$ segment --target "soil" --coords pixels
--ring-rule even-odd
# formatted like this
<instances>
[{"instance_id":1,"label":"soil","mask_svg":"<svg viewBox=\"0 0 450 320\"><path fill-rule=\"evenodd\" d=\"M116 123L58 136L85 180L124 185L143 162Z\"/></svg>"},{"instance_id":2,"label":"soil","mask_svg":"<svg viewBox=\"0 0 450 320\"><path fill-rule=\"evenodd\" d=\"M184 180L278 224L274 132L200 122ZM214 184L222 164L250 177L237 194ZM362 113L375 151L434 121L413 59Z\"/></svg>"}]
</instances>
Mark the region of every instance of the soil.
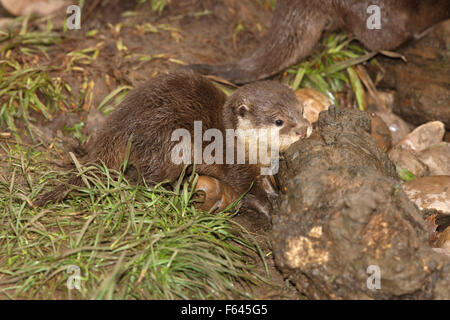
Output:
<instances>
[{"instance_id":1,"label":"soil","mask_svg":"<svg viewBox=\"0 0 450 320\"><path fill-rule=\"evenodd\" d=\"M99 3L91 12L87 4L86 13L80 30L68 32L61 55L70 50L87 48L102 42L100 54L93 65L85 69L89 76L94 79L95 85L93 106L97 104L110 92L119 85L135 85L151 76L191 63L212 63L230 60L240 56L257 45L267 29L270 21L271 11L264 1L240 1L234 0L216 1L180 0L172 1L160 16L155 13L147 6L142 6L138 11L138 16L122 17L123 13L134 8L133 1L108 0ZM157 32L144 32L135 26L149 24L157 28ZM143 55L156 56L156 58L148 61L140 61L134 58L129 59L130 54L136 56ZM86 38L86 32L97 28L100 32L93 38ZM116 44L120 39L128 51L119 51ZM234 36L238 25L242 25L244 29ZM57 55L55 59L65 59Z\"/></svg>"}]
</instances>

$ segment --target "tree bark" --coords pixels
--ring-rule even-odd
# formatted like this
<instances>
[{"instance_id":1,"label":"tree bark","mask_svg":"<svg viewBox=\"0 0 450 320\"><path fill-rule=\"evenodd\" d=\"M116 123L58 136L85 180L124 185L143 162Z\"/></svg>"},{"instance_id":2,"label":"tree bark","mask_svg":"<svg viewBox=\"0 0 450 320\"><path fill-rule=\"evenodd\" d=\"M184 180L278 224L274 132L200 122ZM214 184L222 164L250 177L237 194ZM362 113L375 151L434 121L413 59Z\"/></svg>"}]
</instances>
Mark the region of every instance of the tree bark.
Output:
<instances>
[{"instance_id":1,"label":"tree bark","mask_svg":"<svg viewBox=\"0 0 450 320\"><path fill-rule=\"evenodd\" d=\"M369 135L370 119L366 113L351 109L339 109L331 108L321 113L312 138L296 143L287 151L281 164L278 180L283 193L275 203L277 215L273 219L273 247L276 263L285 276L294 282L301 293L312 299L401 299L412 298L450 299L450 259L433 251L428 242L428 232L422 215L405 194L393 164L377 146L375 140ZM376 271L380 271L380 286L377 290Z\"/></svg>"}]
</instances>

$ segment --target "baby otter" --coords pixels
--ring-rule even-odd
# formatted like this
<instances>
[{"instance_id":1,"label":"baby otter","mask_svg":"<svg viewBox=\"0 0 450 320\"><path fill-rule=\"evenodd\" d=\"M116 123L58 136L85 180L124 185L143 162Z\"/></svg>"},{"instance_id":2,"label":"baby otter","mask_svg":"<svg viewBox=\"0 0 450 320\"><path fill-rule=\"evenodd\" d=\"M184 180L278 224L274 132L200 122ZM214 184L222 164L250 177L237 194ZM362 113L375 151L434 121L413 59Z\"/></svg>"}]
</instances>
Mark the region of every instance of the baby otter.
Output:
<instances>
[{"instance_id":1,"label":"baby otter","mask_svg":"<svg viewBox=\"0 0 450 320\"><path fill-rule=\"evenodd\" d=\"M188 156L189 163L194 163L196 128L200 122L203 133L209 129L217 129L225 137L231 129L236 131L236 143L252 144L255 139L251 136L241 134L246 129L266 129L279 134L279 149L283 150L294 142L311 134L311 125L303 116L303 106L291 89L281 83L273 81L265 81L249 84L241 87L228 97L208 79L191 71L179 71L158 76L130 92L124 100L108 118L92 144L88 148L88 153L83 162L102 162L109 168L118 170L122 167L127 151L127 146L131 140L128 163L133 165L148 185L154 185L166 180L176 181L186 165L174 160L174 148L181 146L179 140L174 138L173 133L181 129L190 135L189 142L194 146ZM243 194L254 184L250 191L243 199L242 206L270 216L271 207L261 175L261 163L245 164L229 163L225 160L221 163L208 164L203 162L196 164L195 170L199 175L210 176L228 184L239 194ZM73 176L67 184L61 185L39 198L35 204L40 206L49 201L62 200L70 189L68 185L82 185L82 178ZM204 150L208 143L201 140L201 146ZM224 156L227 152L225 143L222 149Z\"/></svg>"},{"instance_id":2,"label":"baby otter","mask_svg":"<svg viewBox=\"0 0 450 320\"><path fill-rule=\"evenodd\" d=\"M268 34L257 49L249 55L236 63L215 65L195 64L185 67L203 74L214 75L238 84L246 83L267 78L299 62L310 54L321 35L323 30L344 29L360 41L369 49L374 51L383 50L393 50L410 38L418 38L431 26L450 17L450 0L295 0L278 0L277 5ZM370 16L379 13L379 28L368 27Z\"/></svg>"}]
</instances>

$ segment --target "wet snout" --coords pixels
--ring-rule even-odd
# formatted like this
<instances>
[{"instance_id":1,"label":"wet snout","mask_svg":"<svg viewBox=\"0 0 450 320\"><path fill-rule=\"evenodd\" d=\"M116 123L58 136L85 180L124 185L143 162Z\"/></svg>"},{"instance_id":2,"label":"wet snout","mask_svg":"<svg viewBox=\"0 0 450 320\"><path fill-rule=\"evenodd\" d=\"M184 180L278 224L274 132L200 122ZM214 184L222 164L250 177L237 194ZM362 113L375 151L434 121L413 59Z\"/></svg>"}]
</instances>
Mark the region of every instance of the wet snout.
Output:
<instances>
[{"instance_id":1,"label":"wet snout","mask_svg":"<svg viewBox=\"0 0 450 320\"><path fill-rule=\"evenodd\" d=\"M300 119L302 120L296 122L292 122L285 126L280 132L280 141L279 145L280 151L284 151L292 144L298 141L306 138L310 136L312 132L312 127L308 120L304 119Z\"/></svg>"},{"instance_id":2,"label":"wet snout","mask_svg":"<svg viewBox=\"0 0 450 320\"><path fill-rule=\"evenodd\" d=\"M297 136L299 136L300 139L303 139L309 137L312 133L312 126L308 120L304 119L295 127L294 131Z\"/></svg>"}]
</instances>

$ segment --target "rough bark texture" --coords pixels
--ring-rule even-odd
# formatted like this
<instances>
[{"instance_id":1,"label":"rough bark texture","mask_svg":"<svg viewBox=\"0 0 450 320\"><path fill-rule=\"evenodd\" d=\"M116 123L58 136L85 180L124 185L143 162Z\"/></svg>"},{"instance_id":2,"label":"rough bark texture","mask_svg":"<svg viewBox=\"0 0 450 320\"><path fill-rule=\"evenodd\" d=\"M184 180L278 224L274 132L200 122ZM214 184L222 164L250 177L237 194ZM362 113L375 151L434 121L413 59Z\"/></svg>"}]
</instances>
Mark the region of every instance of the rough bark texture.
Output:
<instances>
[{"instance_id":1,"label":"rough bark texture","mask_svg":"<svg viewBox=\"0 0 450 320\"><path fill-rule=\"evenodd\" d=\"M277 265L288 278L294 282L301 293L312 299L344 298L351 299L364 299L369 298L392 299L423 298L435 299L450 298L450 259L433 251L428 244L428 235L424 221L416 206L405 196L393 165L384 153L379 150L374 139L369 135L370 120L367 114L356 110L332 108L328 111L321 112L313 137L295 144L286 152L284 160L280 164L279 183L283 193L275 204L277 214L273 219L273 247ZM367 282L372 273L366 273L370 265L379 266L381 273L381 290L368 290Z\"/></svg>"}]
</instances>

